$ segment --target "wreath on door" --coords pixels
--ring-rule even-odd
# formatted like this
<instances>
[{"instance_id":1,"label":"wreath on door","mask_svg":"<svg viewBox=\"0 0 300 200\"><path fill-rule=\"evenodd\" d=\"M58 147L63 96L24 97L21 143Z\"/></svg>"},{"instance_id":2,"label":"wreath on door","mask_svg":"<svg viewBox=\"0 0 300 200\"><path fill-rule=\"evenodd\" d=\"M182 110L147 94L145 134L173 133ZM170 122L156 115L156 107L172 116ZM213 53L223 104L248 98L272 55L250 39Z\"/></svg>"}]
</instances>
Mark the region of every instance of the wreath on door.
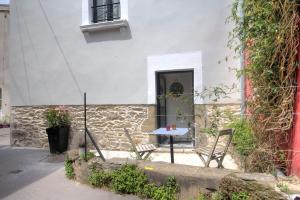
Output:
<instances>
[{"instance_id":1,"label":"wreath on door","mask_svg":"<svg viewBox=\"0 0 300 200\"><path fill-rule=\"evenodd\" d=\"M177 82L174 82L170 85L169 92L173 95L177 97L178 97L183 94L184 90L184 88L182 84L180 82L176 81Z\"/></svg>"}]
</instances>

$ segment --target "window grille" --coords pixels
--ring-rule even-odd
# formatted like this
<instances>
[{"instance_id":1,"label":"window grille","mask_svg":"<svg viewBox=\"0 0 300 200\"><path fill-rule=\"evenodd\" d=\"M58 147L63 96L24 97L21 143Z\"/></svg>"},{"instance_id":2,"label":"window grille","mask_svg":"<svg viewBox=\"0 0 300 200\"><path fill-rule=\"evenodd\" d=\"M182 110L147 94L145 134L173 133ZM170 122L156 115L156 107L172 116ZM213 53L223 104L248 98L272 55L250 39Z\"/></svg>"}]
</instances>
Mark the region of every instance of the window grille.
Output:
<instances>
[{"instance_id":1,"label":"window grille","mask_svg":"<svg viewBox=\"0 0 300 200\"><path fill-rule=\"evenodd\" d=\"M93 14L93 23L101 22L106 21L111 21L115 20L120 19L120 0L93 0L93 4L92 8Z\"/></svg>"}]
</instances>

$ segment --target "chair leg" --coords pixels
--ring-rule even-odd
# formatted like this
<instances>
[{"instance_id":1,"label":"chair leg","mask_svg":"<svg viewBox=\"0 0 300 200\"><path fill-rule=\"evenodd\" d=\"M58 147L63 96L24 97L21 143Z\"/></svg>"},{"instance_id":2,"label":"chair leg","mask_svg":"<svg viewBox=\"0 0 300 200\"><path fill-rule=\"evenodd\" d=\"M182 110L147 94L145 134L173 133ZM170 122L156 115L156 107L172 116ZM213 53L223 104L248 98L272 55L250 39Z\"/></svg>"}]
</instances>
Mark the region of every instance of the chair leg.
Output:
<instances>
[{"instance_id":1,"label":"chair leg","mask_svg":"<svg viewBox=\"0 0 300 200\"><path fill-rule=\"evenodd\" d=\"M205 161L205 167L209 167L210 161L212 160L208 159L206 163Z\"/></svg>"},{"instance_id":2,"label":"chair leg","mask_svg":"<svg viewBox=\"0 0 300 200\"><path fill-rule=\"evenodd\" d=\"M143 158L143 157L145 153L146 152L142 152L141 154L140 152L140 157Z\"/></svg>"},{"instance_id":3,"label":"chair leg","mask_svg":"<svg viewBox=\"0 0 300 200\"><path fill-rule=\"evenodd\" d=\"M148 159L148 158L153 151L149 151L145 156L143 159L144 160Z\"/></svg>"},{"instance_id":4,"label":"chair leg","mask_svg":"<svg viewBox=\"0 0 300 200\"><path fill-rule=\"evenodd\" d=\"M200 158L204 165L206 164L206 162L203 156L201 155L203 154L198 153L197 154Z\"/></svg>"},{"instance_id":5,"label":"chair leg","mask_svg":"<svg viewBox=\"0 0 300 200\"><path fill-rule=\"evenodd\" d=\"M222 155L223 156L219 158L221 159L217 159L218 164L218 168L224 168L223 164L222 163L224 159L225 155L226 154Z\"/></svg>"}]
</instances>

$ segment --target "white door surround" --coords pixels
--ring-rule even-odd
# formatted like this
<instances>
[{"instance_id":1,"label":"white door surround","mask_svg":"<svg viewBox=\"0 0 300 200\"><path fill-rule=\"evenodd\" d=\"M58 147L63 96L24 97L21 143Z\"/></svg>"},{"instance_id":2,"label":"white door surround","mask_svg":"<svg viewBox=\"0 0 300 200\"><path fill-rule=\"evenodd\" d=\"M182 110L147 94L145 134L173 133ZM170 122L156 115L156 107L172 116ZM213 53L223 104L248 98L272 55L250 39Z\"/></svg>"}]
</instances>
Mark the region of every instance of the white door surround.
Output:
<instances>
[{"instance_id":1,"label":"white door surround","mask_svg":"<svg viewBox=\"0 0 300 200\"><path fill-rule=\"evenodd\" d=\"M183 53L174 54L170 54L154 56L147 56L147 77L148 89L147 104L156 104L156 75L155 77L156 72L171 71L190 70L194 70L194 90L197 92L201 92L203 89L202 65L202 55L200 51L195 52ZM194 96L194 104L200 104L203 102L201 98Z\"/></svg>"}]
</instances>

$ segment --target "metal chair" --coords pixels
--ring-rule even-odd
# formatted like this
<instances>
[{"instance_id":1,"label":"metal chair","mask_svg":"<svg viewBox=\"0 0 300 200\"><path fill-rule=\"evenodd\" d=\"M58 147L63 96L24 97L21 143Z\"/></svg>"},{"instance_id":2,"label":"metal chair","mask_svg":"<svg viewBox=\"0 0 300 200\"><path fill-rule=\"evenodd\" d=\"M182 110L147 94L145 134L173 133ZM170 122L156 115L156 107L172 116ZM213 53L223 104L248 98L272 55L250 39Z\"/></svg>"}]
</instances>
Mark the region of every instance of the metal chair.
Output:
<instances>
[{"instance_id":1,"label":"metal chair","mask_svg":"<svg viewBox=\"0 0 300 200\"><path fill-rule=\"evenodd\" d=\"M201 160L205 165L205 167L209 167L209 165L212 160L216 160L218 164L218 168L224 168L222 164L224 158L226 154L232 139L234 131L231 129L228 129L224 130L220 130L218 134L213 145L211 146L209 145L205 147L200 147L194 150L199 156ZM228 137L226 142L224 147L222 144L221 145L219 140L224 137ZM207 156L207 160L205 160L204 156Z\"/></svg>"},{"instance_id":2,"label":"metal chair","mask_svg":"<svg viewBox=\"0 0 300 200\"><path fill-rule=\"evenodd\" d=\"M125 135L126 135L128 139L132 146L132 148L136 155L138 160L145 160L149 157L152 152L156 150L156 148L154 144L140 144L136 145L133 141L130 135L128 130L125 127L124 129Z\"/></svg>"}]
</instances>

